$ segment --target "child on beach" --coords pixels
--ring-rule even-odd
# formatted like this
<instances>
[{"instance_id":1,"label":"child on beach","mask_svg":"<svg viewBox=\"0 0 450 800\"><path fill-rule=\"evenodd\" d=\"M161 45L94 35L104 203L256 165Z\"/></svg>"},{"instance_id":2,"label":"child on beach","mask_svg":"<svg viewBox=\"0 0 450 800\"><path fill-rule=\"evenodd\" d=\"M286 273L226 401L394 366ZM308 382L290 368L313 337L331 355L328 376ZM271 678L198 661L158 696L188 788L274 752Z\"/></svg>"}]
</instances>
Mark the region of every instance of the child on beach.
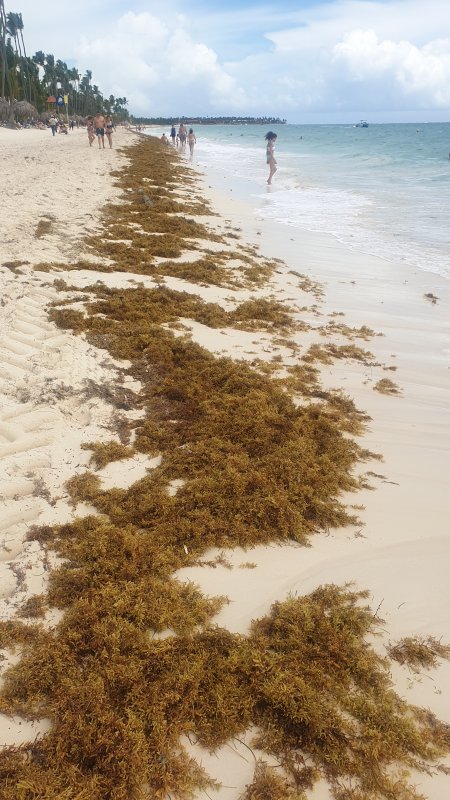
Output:
<instances>
[{"instance_id":1,"label":"child on beach","mask_svg":"<svg viewBox=\"0 0 450 800\"><path fill-rule=\"evenodd\" d=\"M94 116L88 116L87 119L87 125L86 125L89 144L91 147L95 137L93 117Z\"/></svg>"},{"instance_id":2,"label":"child on beach","mask_svg":"<svg viewBox=\"0 0 450 800\"><path fill-rule=\"evenodd\" d=\"M271 131L266 134L265 139L267 143L266 150L266 159L269 166L269 176L267 180L268 185L271 185L273 175L274 175L277 170L276 161L274 155L274 148L275 142L277 138L277 134Z\"/></svg>"}]
</instances>

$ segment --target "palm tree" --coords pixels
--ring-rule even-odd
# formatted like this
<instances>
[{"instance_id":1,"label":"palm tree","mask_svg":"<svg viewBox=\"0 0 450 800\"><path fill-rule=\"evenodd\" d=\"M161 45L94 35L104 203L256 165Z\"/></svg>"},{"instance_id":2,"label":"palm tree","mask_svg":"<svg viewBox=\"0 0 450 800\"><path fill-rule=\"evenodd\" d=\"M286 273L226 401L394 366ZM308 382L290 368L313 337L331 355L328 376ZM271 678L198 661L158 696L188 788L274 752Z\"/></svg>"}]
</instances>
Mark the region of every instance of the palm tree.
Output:
<instances>
[{"instance_id":1,"label":"palm tree","mask_svg":"<svg viewBox=\"0 0 450 800\"><path fill-rule=\"evenodd\" d=\"M10 87L6 46L7 24L5 9L3 0L0 0L0 41L1 73L1 97L5 97L5 89L7 85L10 93Z\"/></svg>"},{"instance_id":2,"label":"palm tree","mask_svg":"<svg viewBox=\"0 0 450 800\"><path fill-rule=\"evenodd\" d=\"M76 67L69 69L66 63L61 60L55 60L54 54L46 54L41 50L37 51L31 59L26 54L23 32L24 27L22 14L11 12L5 13L4 0L0 0L0 84L1 96L8 98L11 106L11 121L13 121L13 101L17 98L32 101L40 111L45 108L48 95L56 95L60 92L68 96L72 111L86 115L101 109L104 113L113 113L122 119L129 116L125 108L127 102L126 98L116 98L112 94L106 100L98 86L92 83L92 71L87 69L82 78Z\"/></svg>"},{"instance_id":3,"label":"palm tree","mask_svg":"<svg viewBox=\"0 0 450 800\"><path fill-rule=\"evenodd\" d=\"M17 40L21 42L22 50L21 60L23 67L23 75L25 78L26 84L28 91L25 98L31 102L31 87L30 76L28 68L28 60L26 52L23 34L24 25L22 15L21 13L15 13L15 20L17 35Z\"/></svg>"},{"instance_id":4,"label":"palm tree","mask_svg":"<svg viewBox=\"0 0 450 800\"><path fill-rule=\"evenodd\" d=\"M45 53L42 51L37 51L33 57L32 58L33 61L37 64L43 67L45 63L46 59Z\"/></svg>"},{"instance_id":5,"label":"palm tree","mask_svg":"<svg viewBox=\"0 0 450 800\"><path fill-rule=\"evenodd\" d=\"M12 48L11 42L11 38L7 42L7 48L9 42L10 49L12 53L12 65L9 69L10 75L10 85L13 100L18 92L17 72L19 48L17 39L16 14L10 11L6 16L6 34L13 39L14 43L14 48ZM9 63L9 59L7 57L7 64Z\"/></svg>"},{"instance_id":6,"label":"palm tree","mask_svg":"<svg viewBox=\"0 0 450 800\"><path fill-rule=\"evenodd\" d=\"M75 67L69 71L69 78L71 89L71 98L72 112L78 113L78 104L79 84L81 76L78 71L79 70Z\"/></svg>"},{"instance_id":7,"label":"palm tree","mask_svg":"<svg viewBox=\"0 0 450 800\"><path fill-rule=\"evenodd\" d=\"M44 69L44 82L49 93L56 94L56 90L57 88L56 83L55 60L53 54L48 54L45 56Z\"/></svg>"},{"instance_id":8,"label":"palm tree","mask_svg":"<svg viewBox=\"0 0 450 800\"><path fill-rule=\"evenodd\" d=\"M114 112L121 120L129 118L128 112L125 107L128 101L125 97L119 97L115 99L114 106Z\"/></svg>"},{"instance_id":9,"label":"palm tree","mask_svg":"<svg viewBox=\"0 0 450 800\"><path fill-rule=\"evenodd\" d=\"M28 66L22 31L24 26L21 13L9 12L6 16L6 32L14 39L14 58L13 69L17 72L20 79L17 89L23 94L23 99L30 100L30 80L28 70Z\"/></svg>"}]
</instances>

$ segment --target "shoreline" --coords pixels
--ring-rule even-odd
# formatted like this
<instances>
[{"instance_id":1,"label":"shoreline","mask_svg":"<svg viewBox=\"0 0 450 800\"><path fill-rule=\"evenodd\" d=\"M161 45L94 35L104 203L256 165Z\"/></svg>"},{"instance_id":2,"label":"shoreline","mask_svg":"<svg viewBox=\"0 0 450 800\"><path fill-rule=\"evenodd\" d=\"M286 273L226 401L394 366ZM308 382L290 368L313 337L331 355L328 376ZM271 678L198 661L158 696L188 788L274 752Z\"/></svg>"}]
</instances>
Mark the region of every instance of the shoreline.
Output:
<instances>
[{"instance_id":1,"label":"shoreline","mask_svg":"<svg viewBox=\"0 0 450 800\"><path fill-rule=\"evenodd\" d=\"M450 536L447 519L449 482L446 467L450 454L450 282L444 277L349 249L331 236L296 229L257 217L257 203L249 205L231 196L230 185L217 189L211 186L205 191L220 215L242 228L243 240L257 244L265 255L280 258L287 266L280 266L280 281L290 298L295 297L294 281L288 270L295 269L324 286L323 310L344 312L343 322L351 326L367 325L380 334L366 343L378 361L396 366L396 372L386 372L403 390L400 396L386 397L372 390L376 381L372 368L354 363L323 366L320 377L325 386L342 387L371 418L361 441L364 446L383 455L383 462L367 467L385 476L376 482L375 491L361 490L352 500L363 504L361 538L339 530L314 538L311 548L297 555L289 548L274 553L261 548L249 555L262 574L239 575L230 593L235 606L219 613L221 623L242 632L253 618L259 617L282 595L308 592L323 583L355 581L357 588L370 590L371 602L387 622L388 638L429 634L450 642L450 624L446 610L450 603L446 566L450 558ZM442 661L438 670L419 679L399 668L393 670L395 686L409 702L425 705L450 724L450 664ZM182 575L198 582L205 591L230 592L230 580L225 570L219 568L206 580L203 570L185 570ZM425 779L421 776L415 783L434 800L445 800L448 790L446 779ZM257 598L263 585L267 594L264 603L251 600L254 592ZM211 184L211 177L199 168L204 183ZM438 298L435 304L425 296L429 292Z\"/></svg>"},{"instance_id":2,"label":"shoreline","mask_svg":"<svg viewBox=\"0 0 450 800\"><path fill-rule=\"evenodd\" d=\"M431 305L416 287L408 300L406 320L398 319L398 309L406 307L401 285L389 288L400 297L380 314L380 305L385 305L386 289L381 279L373 281L368 257L346 251L320 236L296 235L293 242L277 226L254 219L250 210L205 187L207 176L202 179L202 194L211 195L213 209L234 229L241 228L240 237L247 245L258 246L265 255L284 259L288 273L281 264L270 280L270 293L301 306L305 296L288 270L295 270L327 285L322 314L345 311L344 323L352 326L366 324L385 334L362 344L372 350L380 364L395 356L394 380L403 388L403 396L385 397L373 391L372 367L354 363L327 365L320 370L323 384L343 387L372 418L362 444L384 455L385 463L370 462L367 468L386 475L373 492L363 490L351 496L349 502L366 502L364 538L342 529L327 536L316 533L309 548L266 547L235 554L236 564L244 559L257 562L258 569L230 571L223 566L184 568L179 575L196 581L208 595L226 594L231 601L214 620L232 630L246 630L251 619L268 612L271 603L291 592L304 594L324 582L357 579L359 588L369 588L375 609L381 601L391 637L419 634L440 636L450 642L450 627L438 610L447 608L450 597L445 572L450 543L449 535L436 536L436 528L445 529L445 483L439 480L448 456L448 432L450 428L445 422L448 375L445 371L445 338L439 332L446 315L448 296ZM410 702L426 705L450 723L449 693L450 669L445 661L427 682L419 682L398 670L394 681ZM62 215L72 231L60 231L57 249L44 238L34 250L37 262L56 254L61 261L61 243L66 242L68 259L74 256L81 229L90 215L95 226L99 195L83 209L84 218L69 206ZM205 334L211 351L251 361L254 355L249 349L260 334L233 336L192 325L192 338L205 346ZM110 166L91 159L93 166L91 189L96 192L100 180L102 202L115 194L110 182ZM76 451L63 476L65 480L81 457L87 465L90 456L78 449L81 442L89 438L79 418ZM433 800L444 800L446 778L421 778L419 783L433 792ZM429 328L424 357L418 359L419 345L424 349L423 338L414 340L411 333L418 324ZM10 260L18 258L27 242L11 235ZM195 287L206 296L225 298L230 292L211 287ZM104 352L92 353L91 380L96 378ZM60 208L61 196L46 200L45 213L52 214ZM355 265L363 266L349 300L348 288ZM188 287L183 279L164 277L168 288ZM217 797L233 800L239 793L222 789ZM118 277L99 274L99 280L117 285ZM79 342L79 338L53 329L61 339ZM133 273L124 273L120 279L125 287L133 280ZM132 475L137 478L149 463L145 458ZM30 291L19 271L18 280L25 295ZM79 278L84 286L93 281L92 273ZM6 439L11 441L12 428L6 417ZM24 195L28 203L35 188L30 185ZM42 283L51 282L60 275L51 272ZM429 539L424 538L423 526L429 519ZM106 418L86 423L101 428ZM18 461L14 462L14 481L18 480ZM410 468L419 453L418 471ZM76 276L69 272L63 277L70 283ZM86 174L80 169L80 190ZM424 584L417 598L417 581ZM39 274L35 289L43 288ZM27 527L30 520L13 523ZM395 585L398 571L402 571L401 580ZM61 519L69 512L66 502ZM103 380L111 380L112 374L104 374ZM317 789L310 797L322 797ZM53 328L47 323L45 337ZM109 359L110 369L119 366ZM433 420L432 426L426 425L429 415ZM411 494L420 504L411 504ZM53 357L52 370L60 355ZM94 401L90 413L99 404Z\"/></svg>"}]
</instances>

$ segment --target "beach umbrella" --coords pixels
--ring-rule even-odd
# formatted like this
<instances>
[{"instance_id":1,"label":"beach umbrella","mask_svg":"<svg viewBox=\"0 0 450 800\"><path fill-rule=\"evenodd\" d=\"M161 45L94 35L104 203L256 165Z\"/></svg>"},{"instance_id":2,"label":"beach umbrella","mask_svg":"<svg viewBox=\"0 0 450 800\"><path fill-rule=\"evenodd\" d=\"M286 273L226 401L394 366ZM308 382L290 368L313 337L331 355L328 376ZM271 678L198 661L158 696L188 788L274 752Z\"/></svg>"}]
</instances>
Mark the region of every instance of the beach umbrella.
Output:
<instances>
[{"instance_id":1,"label":"beach umbrella","mask_svg":"<svg viewBox=\"0 0 450 800\"><path fill-rule=\"evenodd\" d=\"M7 120L9 119L10 111L10 106L9 101L8 101L4 98L0 98L0 118L3 122L3 120Z\"/></svg>"},{"instance_id":2,"label":"beach umbrella","mask_svg":"<svg viewBox=\"0 0 450 800\"><path fill-rule=\"evenodd\" d=\"M37 118L38 112L36 108L31 104L27 101L23 100L15 103L14 106L14 114L16 118L22 119L31 118L29 117Z\"/></svg>"}]
</instances>

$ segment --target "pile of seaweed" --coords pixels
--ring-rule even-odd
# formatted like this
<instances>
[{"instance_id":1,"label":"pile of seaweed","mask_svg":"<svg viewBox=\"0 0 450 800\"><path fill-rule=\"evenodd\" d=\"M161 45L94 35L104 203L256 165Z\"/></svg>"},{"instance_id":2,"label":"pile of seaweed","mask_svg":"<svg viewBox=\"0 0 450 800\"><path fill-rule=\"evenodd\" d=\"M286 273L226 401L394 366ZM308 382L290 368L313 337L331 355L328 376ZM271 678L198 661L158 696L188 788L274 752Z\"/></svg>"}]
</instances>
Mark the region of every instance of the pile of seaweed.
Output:
<instances>
[{"instance_id":1,"label":"pile of seaweed","mask_svg":"<svg viewBox=\"0 0 450 800\"><path fill-rule=\"evenodd\" d=\"M289 310L275 302L242 304L229 313L194 296L160 287L113 290L96 284L83 290L84 311L62 304L51 312L56 324L86 336L92 343L131 363L128 373L141 382L142 390L134 401L146 413L138 420L123 422L111 443L91 443L93 468L69 480L68 488L74 504L88 500L98 512L61 526L33 528L28 535L61 558L60 566L50 573L47 595L29 599L16 620L0 624L0 646L20 651L21 659L6 672L0 699L0 711L31 719L50 718L51 730L32 743L4 749L0 755L0 787L3 800L120 800L194 798L215 785L182 744L184 738L211 750L257 729L251 748L259 750L253 782L247 787L244 800L302 800L319 779L327 779L334 800L419 800L420 796L408 782L407 771L439 769L438 759L450 749L450 729L428 712L407 704L392 690L388 658L382 658L370 643L382 623L366 604L367 594L330 585L274 605L267 617L254 622L247 636L230 633L213 622L226 597L205 597L195 585L178 580L177 569L199 563L208 549L290 541L307 546L313 533L354 521L340 498L344 491L355 491L364 483L355 472L357 464L373 456L350 436L363 430L364 416L342 395L320 391L316 372L303 368L283 381L231 358L218 358L169 326L188 316L210 327L242 324L279 333L290 327ZM159 142L150 138L129 149L130 164L118 180L125 186L130 175L133 192L126 192L115 212L127 216L144 181L160 199L194 179ZM129 488L104 490L96 470L110 460L131 458L136 451L161 456L160 466ZM61 621L51 629L44 621L49 607L64 610ZM148 216L148 227L155 226L153 201L140 204L139 213ZM256 265L255 284L261 279Z\"/></svg>"}]
</instances>

